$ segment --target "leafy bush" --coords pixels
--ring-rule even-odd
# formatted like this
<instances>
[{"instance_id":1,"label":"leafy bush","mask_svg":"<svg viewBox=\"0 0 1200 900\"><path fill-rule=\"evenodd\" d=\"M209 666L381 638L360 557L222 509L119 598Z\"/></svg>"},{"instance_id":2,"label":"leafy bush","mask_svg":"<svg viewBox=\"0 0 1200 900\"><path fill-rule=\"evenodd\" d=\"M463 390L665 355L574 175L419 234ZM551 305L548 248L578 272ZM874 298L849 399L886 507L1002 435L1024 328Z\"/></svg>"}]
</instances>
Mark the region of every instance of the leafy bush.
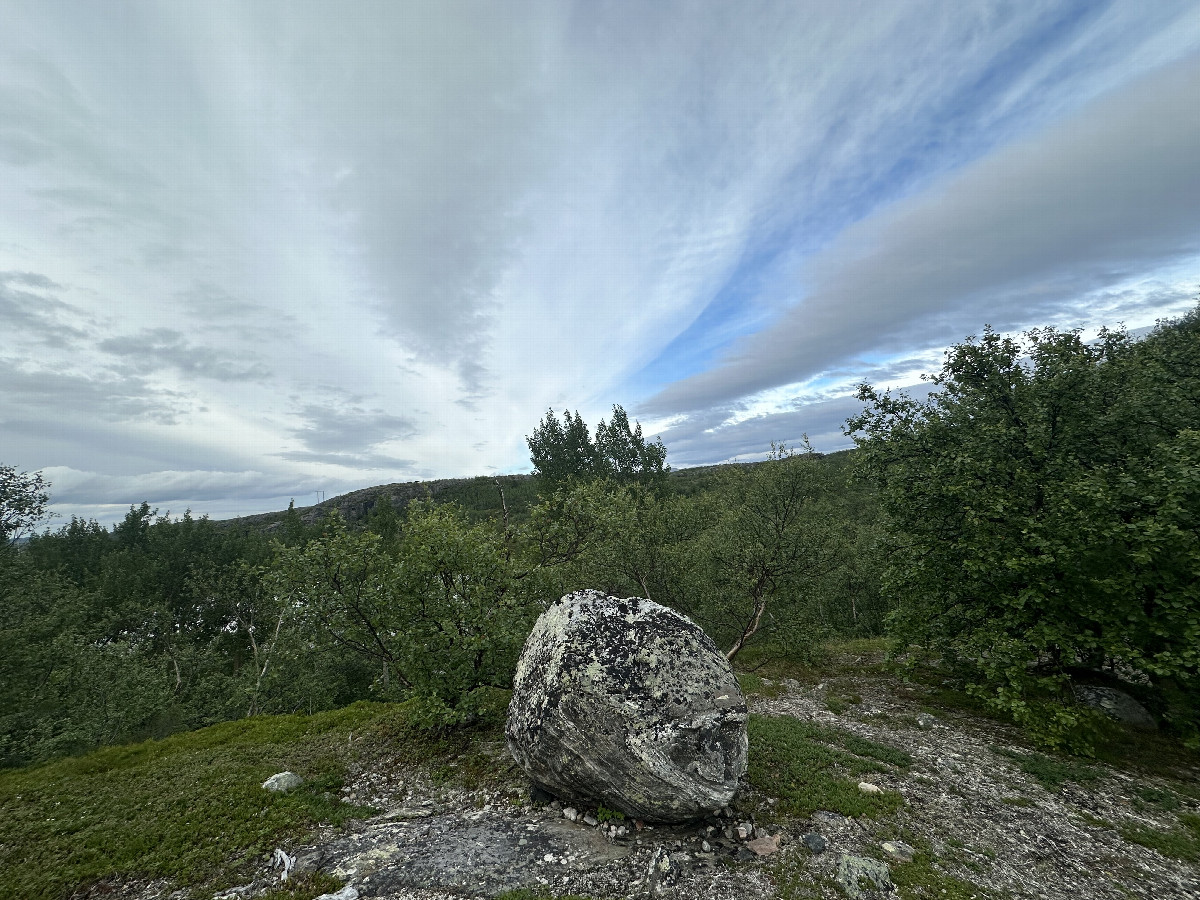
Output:
<instances>
[{"instance_id":1,"label":"leafy bush","mask_svg":"<svg viewBox=\"0 0 1200 900\"><path fill-rule=\"evenodd\" d=\"M885 591L897 608L893 622L898 643L930 646L964 674L970 690L1026 726L1045 744L1088 751L1098 718L1073 702L1068 686L1078 668L1114 670L1150 678L1174 724L1196 740L1200 689L1200 429L1200 316L1199 312L1136 343L1122 333L1105 332L1096 344L1051 329L1029 332L1022 343L989 331L950 350L928 401L861 388L860 397L871 406L851 422L866 472L880 483L889 537Z\"/></svg>"},{"instance_id":2,"label":"leafy bush","mask_svg":"<svg viewBox=\"0 0 1200 900\"><path fill-rule=\"evenodd\" d=\"M326 535L301 548L282 548L267 577L271 590L287 600L302 633L320 636L329 645L375 668L373 688L379 698L395 698L416 695L437 699L451 708L477 687L509 687L521 645L540 607L519 587L502 535L486 524L471 524L461 510L452 505L435 506L428 502L411 504L396 546L390 552L377 533L348 531L342 522L333 520Z\"/></svg>"}]
</instances>

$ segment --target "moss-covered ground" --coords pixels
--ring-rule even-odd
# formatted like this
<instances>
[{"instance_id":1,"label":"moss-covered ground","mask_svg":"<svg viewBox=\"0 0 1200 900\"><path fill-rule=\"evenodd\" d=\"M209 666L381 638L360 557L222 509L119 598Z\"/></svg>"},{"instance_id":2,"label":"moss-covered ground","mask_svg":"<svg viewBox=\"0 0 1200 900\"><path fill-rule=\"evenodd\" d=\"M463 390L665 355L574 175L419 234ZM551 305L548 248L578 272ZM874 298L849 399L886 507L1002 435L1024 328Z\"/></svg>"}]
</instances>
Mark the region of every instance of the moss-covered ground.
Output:
<instances>
[{"instance_id":1,"label":"moss-covered ground","mask_svg":"<svg viewBox=\"0 0 1200 900\"><path fill-rule=\"evenodd\" d=\"M337 825L372 812L368 807L341 802L338 795L350 764L378 741L421 743L423 756L434 761L459 755L463 734L454 739L431 737L412 727L412 708L404 704L359 703L343 709L309 716L264 716L225 723L164 739L110 748L28 769L0 771L0 893L5 897L56 900L83 886L119 876L153 879L163 877L184 886L231 884L252 861L321 824ZM272 775L288 769L305 778L302 787L285 794L265 791L260 785ZM331 880L316 878L296 883L277 896L302 898L330 890Z\"/></svg>"}]
</instances>

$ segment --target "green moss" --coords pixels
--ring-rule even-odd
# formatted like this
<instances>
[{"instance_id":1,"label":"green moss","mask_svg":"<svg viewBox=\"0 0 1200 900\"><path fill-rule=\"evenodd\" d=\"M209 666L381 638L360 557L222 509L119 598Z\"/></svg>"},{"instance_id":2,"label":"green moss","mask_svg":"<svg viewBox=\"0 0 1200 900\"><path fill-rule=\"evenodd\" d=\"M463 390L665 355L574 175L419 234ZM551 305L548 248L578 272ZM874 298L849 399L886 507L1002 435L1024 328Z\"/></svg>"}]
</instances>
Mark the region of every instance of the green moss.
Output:
<instances>
[{"instance_id":1,"label":"green moss","mask_svg":"<svg viewBox=\"0 0 1200 900\"><path fill-rule=\"evenodd\" d=\"M441 738L429 739L410 728L405 705L358 703L344 709L308 716L267 716L226 723L160 740L106 749L36 767L0 773L0 882L21 898L59 898L78 886L113 876L165 877L183 885L221 883L262 855L320 823L337 825L370 812L369 808L341 803L337 797L349 762L376 742L421 744L425 759L439 751ZM262 790L261 783L283 769L295 771L306 780L300 788L283 795Z\"/></svg>"},{"instance_id":2,"label":"green moss","mask_svg":"<svg viewBox=\"0 0 1200 900\"><path fill-rule=\"evenodd\" d=\"M1102 778L1102 773L1094 767L1074 759L1065 757L1053 757L1037 752L1024 752L992 744L989 749L994 753L1009 759L1016 763L1023 772L1030 775L1049 791L1056 791L1065 783L1069 781L1082 785L1095 783Z\"/></svg>"},{"instance_id":3,"label":"green moss","mask_svg":"<svg viewBox=\"0 0 1200 900\"><path fill-rule=\"evenodd\" d=\"M269 892L261 896L260 900L311 900L323 894L333 893L339 890L344 886L342 882L328 874L320 873L313 873L292 879L278 889Z\"/></svg>"},{"instance_id":4,"label":"green moss","mask_svg":"<svg viewBox=\"0 0 1200 900\"><path fill-rule=\"evenodd\" d=\"M1179 816L1179 826L1173 829L1165 830L1141 826L1125 826L1120 829L1121 836L1129 841L1154 849L1164 855L1193 863L1200 862L1200 815L1184 813Z\"/></svg>"},{"instance_id":5,"label":"green moss","mask_svg":"<svg viewBox=\"0 0 1200 900\"><path fill-rule=\"evenodd\" d=\"M891 867L891 878L902 900L982 900L987 897L997 900L1005 895L981 887L971 882L947 874L935 868L933 855L926 851L919 851L909 863L894 863Z\"/></svg>"},{"instance_id":6,"label":"green moss","mask_svg":"<svg viewBox=\"0 0 1200 900\"><path fill-rule=\"evenodd\" d=\"M521 888L508 891L496 896L493 900L589 900L589 898L579 895L558 895L550 893L545 887L533 888Z\"/></svg>"},{"instance_id":7,"label":"green moss","mask_svg":"<svg viewBox=\"0 0 1200 900\"><path fill-rule=\"evenodd\" d=\"M1180 808L1181 802L1173 792L1153 787L1143 787L1136 791L1137 799L1135 803L1135 808L1146 805L1164 811L1174 811Z\"/></svg>"},{"instance_id":8,"label":"green moss","mask_svg":"<svg viewBox=\"0 0 1200 900\"><path fill-rule=\"evenodd\" d=\"M1013 797L1003 797L1001 801L1007 805L1021 807L1031 807L1035 805L1032 799L1022 796L1015 796Z\"/></svg>"},{"instance_id":9,"label":"green moss","mask_svg":"<svg viewBox=\"0 0 1200 900\"><path fill-rule=\"evenodd\" d=\"M857 694L851 694L831 693L827 695L824 705L826 709L834 714L841 715L845 713L851 706L863 703L863 698Z\"/></svg>"},{"instance_id":10,"label":"green moss","mask_svg":"<svg viewBox=\"0 0 1200 900\"><path fill-rule=\"evenodd\" d=\"M893 772L911 766L911 757L903 751L867 740L837 729L805 723L791 717L768 717L752 715L749 724L750 743L749 780L756 789L779 799L778 812L785 815L806 816L819 809L835 811L845 815L875 817L898 808L903 802L899 794L887 791L877 795L865 794L857 788L857 779L865 774Z\"/></svg>"}]
</instances>

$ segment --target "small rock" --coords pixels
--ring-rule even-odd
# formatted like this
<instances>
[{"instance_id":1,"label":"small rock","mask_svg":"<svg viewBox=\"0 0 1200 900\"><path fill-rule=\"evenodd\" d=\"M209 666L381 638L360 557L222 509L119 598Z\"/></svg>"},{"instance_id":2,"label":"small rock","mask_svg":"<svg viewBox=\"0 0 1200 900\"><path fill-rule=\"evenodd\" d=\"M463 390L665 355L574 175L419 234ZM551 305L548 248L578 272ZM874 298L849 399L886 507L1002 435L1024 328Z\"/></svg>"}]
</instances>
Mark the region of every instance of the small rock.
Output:
<instances>
[{"instance_id":1,"label":"small rock","mask_svg":"<svg viewBox=\"0 0 1200 900\"><path fill-rule=\"evenodd\" d=\"M276 848L273 853L271 865L272 869L279 868L282 870L281 876L281 881L286 882L289 878L290 873L296 862L296 858L280 848Z\"/></svg>"},{"instance_id":2,"label":"small rock","mask_svg":"<svg viewBox=\"0 0 1200 900\"><path fill-rule=\"evenodd\" d=\"M896 841L887 841L881 845L883 850L890 857L904 863L911 862L917 852L914 848L902 842Z\"/></svg>"},{"instance_id":3,"label":"small rock","mask_svg":"<svg viewBox=\"0 0 1200 900\"><path fill-rule=\"evenodd\" d=\"M590 814L585 814L583 817L583 822L590 827L595 827L598 823L598 819L594 816Z\"/></svg>"},{"instance_id":4,"label":"small rock","mask_svg":"<svg viewBox=\"0 0 1200 900\"><path fill-rule=\"evenodd\" d=\"M577 821L578 817L578 811L573 807L567 807L562 811L563 817L573 822Z\"/></svg>"},{"instance_id":5,"label":"small rock","mask_svg":"<svg viewBox=\"0 0 1200 900\"><path fill-rule=\"evenodd\" d=\"M876 795L882 793L882 789L876 785L866 782L860 782L858 785L859 790L865 794Z\"/></svg>"},{"instance_id":6,"label":"small rock","mask_svg":"<svg viewBox=\"0 0 1200 900\"><path fill-rule=\"evenodd\" d=\"M846 893L855 900L867 900L870 891L888 892L894 890L887 865L881 861L842 853L839 859L836 880Z\"/></svg>"},{"instance_id":7,"label":"small rock","mask_svg":"<svg viewBox=\"0 0 1200 900\"><path fill-rule=\"evenodd\" d=\"M819 821L834 825L840 825L846 821L846 817L838 813L825 810L819 810L814 812L812 817L815 821Z\"/></svg>"},{"instance_id":8,"label":"small rock","mask_svg":"<svg viewBox=\"0 0 1200 900\"><path fill-rule=\"evenodd\" d=\"M736 830L737 838L744 841L748 839L753 834L753 826L747 823L745 824L738 825Z\"/></svg>"},{"instance_id":9,"label":"small rock","mask_svg":"<svg viewBox=\"0 0 1200 900\"><path fill-rule=\"evenodd\" d=\"M675 883L679 874L679 869L673 864L671 856L665 848L658 848L652 855L648 872L650 883L654 885L670 885Z\"/></svg>"},{"instance_id":10,"label":"small rock","mask_svg":"<svg viewBox=\"0 0 1200 900\"><path fill-rule=\"evenodd\" d=\"M814 854L819 854L823 852L827 849L827 842L825 838L819 834L814 832L808 832L801 839L802 843Z\"/></svg>"},{"instance_id":11,"label":"small rock","mask_svg":"<svg viewBox=\"0 0 1200 900\"><path fill-rule=\"evenodd\" d=\"M779 835L759 837L747 843L746 847L760 857L767 856L775 852L779 849Z\"/></svg>"},{"instance_id":12,"label":"small rock","mask_svg":"<svg viewBox=\"0 0 1200 900\"><path fill-rule=\"evenodd\" d=\"M746 862L758 858L756 853L745 846L741 846L737 851L735 858L737 862Z\"/></svg>"},{"instance_id":13,"label":"small rock","mask_svg":"<svg viewBox=\"0 0 1200 900\"><path fill-rule=\"evenodd\" d=\"M706 839L701 842L701 852L708 853L712 851L712 848Z\"/></svg>"},{"instance_id":14,"label":"small rock","mask_svg":"<svg viewBox=\"0 0 1200 900\"><path fill-rule=\"evenodd\" d=\"M359 896L359 892L353 887L348 885L334 893L329 893L323 894L315 898L315 900L358 900Z\"/></svg>"},{"instance_id":15,"label":"small rock","mask_svg":"<svg viewBox=\"0 0 1200 900\"><path fill-rule=\"evenodd\" d=\"M274 792L287 792L299 786L303 783L303 779L298 775L289 771L285 771L274 775L267 779L262 785L264 789Z\"/></svg>"},{"instance_id":16,"label":"small rock","mask_svg":"<svg viewBox=\"0 0 1200 900\"><path fill-rule=\"evenodd\" d=\"M918 714L916 721L918 728L925 730L930 730L936 725L938 721L936 717L927 713Z\"/></svg>"}]
</instances>

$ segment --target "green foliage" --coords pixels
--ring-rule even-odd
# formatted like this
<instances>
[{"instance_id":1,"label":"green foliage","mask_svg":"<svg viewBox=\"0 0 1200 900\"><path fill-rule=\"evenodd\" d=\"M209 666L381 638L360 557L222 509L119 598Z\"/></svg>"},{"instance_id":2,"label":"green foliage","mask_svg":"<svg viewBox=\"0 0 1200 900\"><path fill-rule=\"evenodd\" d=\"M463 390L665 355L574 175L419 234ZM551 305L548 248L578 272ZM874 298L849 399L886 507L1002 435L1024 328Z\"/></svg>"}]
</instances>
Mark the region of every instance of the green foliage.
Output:
<instances>
[{"instance_id":1,"label":"green foliage","mask_svg":"<svg viewBox=\"0 0 1200 900\"><path fill-rule=\"evenodd\" d=\"M394 545L400 533L402 526L402 522L391 495L384 495L376 499L367 518L367 529L380 536L384 548L388 548Z\"/></svg>"},{"instance_id":2,"label":"green foliage","mask_svg":"<svg viewBox=\"0 0 1200 900\"><path fill-rule=\"evenodd\" d=\"M552 489L594 479L610 478L621 482L632 481L661 485L670 468L665 465L666 449L660 441L648 445L642 434L640 423L631 427L626 413L621 406L614 405L610 424L601 420L597 427L595 442L577 410L573 416L565 410L560 424L552 408L527 439L536 476Z\"/></svg>"},{"instance_id":3,"label":"green foliage","mask_svg":"<svg viewBox=\"0 0 1200 900\"><path fill-rule=\"evenodd\" d=\"M598 807L596 817L599 823L620 822L625 820L625 814L618 810L610 809L601 805Z\"/></svg>"},{"instance_id":4,"label":"green foliage","mask_svg":"<svg viewBox=\"0 0 1200 900\"><path fill-rule=\"evenodd\" d=\"M903 751L867 740L836 729L804 722L787 716L771 717L752 715L748 724L751 750L748 777L754 788L779 799L778 812L804 818L820 808L852 816L875 817L897 809L903 802L899 794L887 791L880 794L865 794L857 788L857 777L874 772L891 772L911 766L911 757Z\"/></svg>"},{"instance_id":5,"label":"green foliage","mask_svg":"<svg viewBox=\"0 0 1200 900\"><path fill-rule=\"evenodd\" d=\"M749 647L760 655L796 660L810 658L824 636L838 628L851 634L866 623L870 609L877 621L882 618L872 597L874 578L855 580L852 569L862 574L873 564L872 559L851 552L862 533L848 505L861 514L860 494L849 504L842 492L846 474L811 451L796 453L780 445L765 464L728 467L702 491L688 494L666 493L635 483L595 480L560 488L532 511L525 535L552 596L586 586L622 596L641 595L681 611L698 622L720 647L728 647L734 657ZM852 585L849 593L828 589L831 583ZM856 604L863 613L860 623L852 610Z\"/></svg>"},{"instance_id":6,"label":"green foliage","mask_svg":"<svg viewBox=\"0 0 1200 900\"><path fill-rule=\"evenodd\" d=\"M0 464L0 546L25 535L45 517L49 495L47 491L49 484L40 473L17 472L14 466Z\"/></svg>"},{"instance_id":7,"label":"green foliage","mask_svg":"<svg viewBox=\"0 0 1200 900\"><path fill-rule=\"evenodd\" d=\"M930 646L964 674L972 692L1026 726L1042 743L1090 752L1099 719L1073 702L1068 687L1074 670L1123 668L1152 679L1164 712L1185 735L1197 733L1200 674L1200 541L1196 527L1200 500L1200 313L1137 342L1108 331L1093 345L1074 334L1035 329L1018 342L989 331L951 349L927 402L862 387L859 396L871 406L849 424L859 443L864 470L880 484L888 531L885 591L897 608L893 622L899 643Z\"/></svg>"},{"instance_id":8,"label":"green foliage","mask_svg":"<svg viewBox=\"0 0 1200 900\"><path fill-rule=\"evenodd\" d=\"M508 687L521 645L540 607L519 588L504 537L485 524L471 524L459 508L425 502L409 505L407 520L392 553L385 549L380 536L372 532L351 532L335 519L325 535L302 548L283 548L266 579L271 589L293 609L302 633L317 636L375 669L374 690L379 697L426 696L453 706L472 690L483 686Z\"/></svg>"},{"instance_id":9,"label":"green foliage","mask_svg":"<svg viewBox=\"0 0 1200 900\"><path fill-rule=\"evenodd\" d=\"M697 619L721 646L728 646L731 660L750 642L768 640L781 655L803 655L805 646L818 643L824 630L817 614L818 580L836 567L842 548L829 498L831 485L819 457L806 446L800 454L780 445L774 447L767 463L759 466L731 468L722 491L727 508L717 521L700 536L689 586L693 593Z\"/></svg>"}]
</instances>

